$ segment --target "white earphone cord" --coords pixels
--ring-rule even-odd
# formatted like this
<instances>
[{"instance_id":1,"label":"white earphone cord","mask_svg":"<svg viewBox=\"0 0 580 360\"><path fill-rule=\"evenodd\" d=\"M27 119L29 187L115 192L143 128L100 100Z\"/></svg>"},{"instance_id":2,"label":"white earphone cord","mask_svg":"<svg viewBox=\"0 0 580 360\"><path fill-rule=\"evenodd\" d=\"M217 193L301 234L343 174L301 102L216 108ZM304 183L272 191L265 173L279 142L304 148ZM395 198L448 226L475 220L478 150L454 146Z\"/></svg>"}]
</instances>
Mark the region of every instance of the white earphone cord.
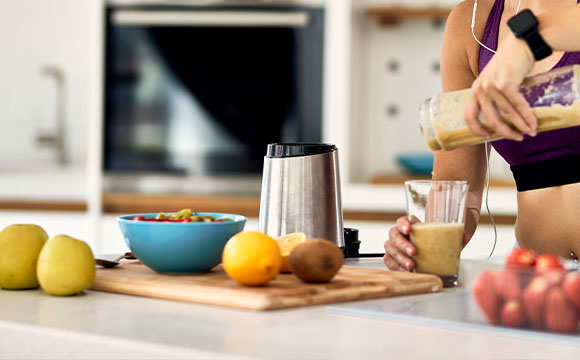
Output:
<instances>
[{"instance_id":1,"label":"white earphone cord","mask_svg":"<svg viewBox=\"0 0 580 360\"><path fill-rule=\"evenodd\" d=\"M485 194L485 204L487 212L493 226L494 234L494 239L493 246L487 259L489 260L492 256L494 252L497 242L497 229L496 224L489 208L488 199L490 183L490 159L489 146L486 141L485 145L485 149L487 172L487 176Z\"/></svg>"},{"instance_id":2,"label":"white earphone cord","mask_svg":"<svg viewBox=\"0 0 580 360\"><path fill-rule=\"evenodd\" d=\"M471 32L473 37L477 43L485 49L495 54L497 52L484 44L478 39L477 38L474 33L475 19L477 7L477 0L475 0L474 3L472 17L471 28ZM517 15L519 12L521 4L521 0L518 0L518 5L515 14Z\"/></svg>"},{"instance_id":3,"label":"white earphone cord","mask_svg":"<svg viewBox=\"0 0 580 360\"><path fill-rule=\"evenodd\" d=\"M486 172L485 199L485 204L487 212L493 226L494 232L494 239L493 246L489 255L488 260L492 257L497 244L497 229L496 224L489 208L489 201L490 173L490 155L488 147L488 143L486 141L485 146L485 151L487 171ZM476 14L477 6L477 0L474 0L473 13L472 12L471 32L473 37L477 43L485 49L495 54L497 52L490 48L481 42L475 35L474 30ZM521 0L518 0L518 5L515 14L517 15L519 12L521 4Z\"/></svg>"}]
</instances>

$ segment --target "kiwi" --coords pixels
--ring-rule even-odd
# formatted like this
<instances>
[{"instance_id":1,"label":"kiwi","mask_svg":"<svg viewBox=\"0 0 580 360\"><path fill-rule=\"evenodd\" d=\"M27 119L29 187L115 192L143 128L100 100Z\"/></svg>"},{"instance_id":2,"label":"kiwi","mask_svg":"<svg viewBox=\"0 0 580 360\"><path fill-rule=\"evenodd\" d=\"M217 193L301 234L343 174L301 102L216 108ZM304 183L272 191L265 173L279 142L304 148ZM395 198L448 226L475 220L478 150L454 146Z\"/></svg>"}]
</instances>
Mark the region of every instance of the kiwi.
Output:
<instances>
[{"instance_id":1,"label":"kiwi","mask_svg":"<svg viewBox=\"0 0 580 360\"><path fill-rule=\"evenodd\" d=\"M323 239L312 239L300 244L293 249L288 259L289 265L293 273L306 283L322 283L330 281L342 266L344 258L342 251L331 241Z\"/></svg>"}]
</instances>

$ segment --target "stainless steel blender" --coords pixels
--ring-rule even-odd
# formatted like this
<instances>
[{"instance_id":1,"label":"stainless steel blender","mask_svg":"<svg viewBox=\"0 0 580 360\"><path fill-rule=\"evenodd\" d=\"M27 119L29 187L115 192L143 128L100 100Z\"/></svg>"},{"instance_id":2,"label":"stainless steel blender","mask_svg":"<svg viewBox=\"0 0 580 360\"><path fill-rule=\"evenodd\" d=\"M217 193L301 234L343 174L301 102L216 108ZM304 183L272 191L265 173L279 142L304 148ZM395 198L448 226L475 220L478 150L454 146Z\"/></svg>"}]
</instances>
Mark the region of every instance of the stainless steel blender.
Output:
<instances>
[{"instance_id":1,"label":"stainless steel blender","mask_svg":"<svg viewBox=\"0 0 580 360\"><path fill-rule=\"evenodd\" d=\"M310 238L323 238L334 242L337 246L344 248L343 220L339 171L338 150L334 144L304 143L275 143L268 145L267 152L264 161L259 220L259 230L273 237L279 236L294 232L304 232Z\"/></svg>"}]
</instances>

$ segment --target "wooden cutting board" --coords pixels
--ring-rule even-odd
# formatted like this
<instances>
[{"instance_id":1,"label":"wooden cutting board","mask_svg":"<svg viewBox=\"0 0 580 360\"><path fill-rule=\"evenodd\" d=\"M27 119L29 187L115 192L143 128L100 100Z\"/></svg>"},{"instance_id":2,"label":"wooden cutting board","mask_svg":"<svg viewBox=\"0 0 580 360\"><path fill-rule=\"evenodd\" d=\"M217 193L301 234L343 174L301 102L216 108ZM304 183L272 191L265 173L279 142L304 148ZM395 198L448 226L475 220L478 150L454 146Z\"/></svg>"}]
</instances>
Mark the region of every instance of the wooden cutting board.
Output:
<instances>
[{"instance_id":1,"label":"wooden cutting board","mask_svg":"<svg viewBox=\"0 0 580 360\"><path fill-rule=\"evenodd\" d=\"M269 310L323 304L327 304L404 295L438 292L442 289L442 282L437 276L424 274L393 272L383 269L373 269L349 266L343 266L331 282L324 284L305 284L292 274L280 274L264 287L249 287L243 286L230 279L219 265L208 273L192 275L170 275L157 273L137 261L132 262L123 262L121 266L111 269L99 268L92 289L102 291L150 297L255 310Z\"/></svg>"}]
</instances>

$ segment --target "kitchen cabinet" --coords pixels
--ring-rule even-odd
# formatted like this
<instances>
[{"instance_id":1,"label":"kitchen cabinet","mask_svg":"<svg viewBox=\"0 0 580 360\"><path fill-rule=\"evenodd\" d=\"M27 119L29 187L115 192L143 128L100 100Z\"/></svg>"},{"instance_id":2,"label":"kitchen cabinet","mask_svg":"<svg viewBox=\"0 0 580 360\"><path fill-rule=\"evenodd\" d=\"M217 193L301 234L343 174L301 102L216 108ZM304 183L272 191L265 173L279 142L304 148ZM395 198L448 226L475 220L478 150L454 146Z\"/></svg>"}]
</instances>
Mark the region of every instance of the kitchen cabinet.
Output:
<instances>
[{"instance_id":1,"label":"kitchen cabinet","mask_svg":"<svg viewBox=\"0 0 580 360\"><path fill-rule=\"evenodd\" d=\"M2 59L0 70L0 98L3 104L0 108L0 124L4 130L0 135L0 169L33 169L83 165L86 161L86 116L89 88L87 79L90 47L89 35L90 1L61 0L41 1L28 0L20 1L1 0L0 5L0 52Z\"/></svg>"},{"instance_id":2,"label":"kitchen cabinet","mask_svg":"<svg viewBox=\"0 0 580 360\"><path fill-rule=\"evenodd\" d=\"M74 1L70 0L32 1L12 1L0 0L0 52L2 56L2 65L0 69L0 96L2 103L0 110L0 123L5 130L0 135L0 196L6 209L22 208L33 211L47 209L47 205L60 201L66 205L58 210L87 210L88 199L99 198L100 173L93 170L99 167L98 156L93 155L93 160L89 161L89 146L100 142L98 117L100 95L98 65L100 43L98 39L101 0ZM92 246L98 246L96 226L99 214L91 202L88 219L85 227L86 239ZM96 154L99 150L90 150ZM95 163L89 168L88 163Z\"/></svg>"}]
</instances>

